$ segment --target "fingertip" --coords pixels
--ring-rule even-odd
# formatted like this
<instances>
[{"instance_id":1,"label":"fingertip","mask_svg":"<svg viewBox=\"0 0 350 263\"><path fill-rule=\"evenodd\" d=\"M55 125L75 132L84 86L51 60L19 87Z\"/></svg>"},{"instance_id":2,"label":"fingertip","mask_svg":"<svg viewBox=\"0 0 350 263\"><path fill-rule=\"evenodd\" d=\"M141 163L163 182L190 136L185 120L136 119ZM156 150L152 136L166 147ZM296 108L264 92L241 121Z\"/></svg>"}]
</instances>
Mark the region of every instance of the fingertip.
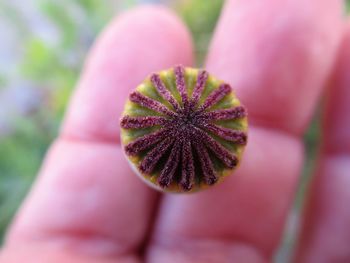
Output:
<instances>
[{"instance_id":1,"label":"fingertip","mask_svg":"<svg viewBox=\"0 0 350 263\"><path fill-rule=\"evenodd\" d=\"M264 1L255 0L247 1L232 0L227 2L211 45L207 63L209 69L219 77L231 83L235 88L240 99L249 110L251 119L256 125L266 126L280 129L300 135L304 130L312 114L318 98L332 68L341 35L341 30L343 23L343 6L342 1L325 0L315 0L305 1L301 0L287 1L270 0Z\"/></svg>"},{"instance_id":2,"label":"fingertip","mask_svg":"<svg viewBox=\"0 0 350 263\"><path fill-rule=\"evenodd\" d=\"M98 38L94 47L89 56L88 65L97 63L99 58L106 60L105 53L119 47L119 45L126 44L123 48L130 50L136 47L140 47L145 46L144 51L149 52L147 49L152 49L156 51L159 46L160 49L159 54L166 55L162 53L164 48L168 48L170 55L176 55L179 60L187 64L191 64L192 60L192 53L193 49L191 36L185 25L173 11L164 6L158 5L142 5L129 10L122 13L118 16L114 18ZM84 72L83 76L89 73L87 67ZM173 50L180 50L181 52L174 54ZM165 55L164 60L169 59ZM153 63L150 59L147 63ZM158 65L157 69L162 69Z\"/></svg>"},{"instance_id":3,"label":"fingertip","mask_svg":"<svg viewBox=\"0 0 350 263\"><path fill-rule=\"evenodd\" d=\"M63 134L68 137L99 140L119 141L119 124L117 120L121 113L128 94L133 89L148 75L152 72L173 66L175 64L191 65L193 60L191 36L185 26L175 14L165 7L154 5L145 5L127 11L114 19L97 40L90 54L68 111L63 129Z\"/></svg>"}]
</instances>

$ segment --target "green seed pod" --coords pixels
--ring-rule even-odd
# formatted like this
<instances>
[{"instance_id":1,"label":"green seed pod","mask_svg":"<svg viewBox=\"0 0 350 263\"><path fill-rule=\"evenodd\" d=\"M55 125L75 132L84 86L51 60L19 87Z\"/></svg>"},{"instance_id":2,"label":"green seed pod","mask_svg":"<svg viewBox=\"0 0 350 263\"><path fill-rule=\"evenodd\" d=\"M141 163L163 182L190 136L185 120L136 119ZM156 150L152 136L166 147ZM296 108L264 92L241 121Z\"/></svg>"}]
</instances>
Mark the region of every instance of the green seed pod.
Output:
<instances>
[{"instance_id":1,"label":"green seed pod","mask_svg":"<svg viewBox=\"0 0 350 263\"><path fill-rule=\"evenodd\" d=\"M211 76L204 70L177 66L172 69L166 70L153 74L144 80L130 95L125 107L121 121L121 141L130 164L139 176L156 189L169 192L191 192L201 190L217 183L232 172L240 163L244 148L247 142L247 130L248 126L246 110L240 103L229 85Z\"/></svg>"}]
</instances>

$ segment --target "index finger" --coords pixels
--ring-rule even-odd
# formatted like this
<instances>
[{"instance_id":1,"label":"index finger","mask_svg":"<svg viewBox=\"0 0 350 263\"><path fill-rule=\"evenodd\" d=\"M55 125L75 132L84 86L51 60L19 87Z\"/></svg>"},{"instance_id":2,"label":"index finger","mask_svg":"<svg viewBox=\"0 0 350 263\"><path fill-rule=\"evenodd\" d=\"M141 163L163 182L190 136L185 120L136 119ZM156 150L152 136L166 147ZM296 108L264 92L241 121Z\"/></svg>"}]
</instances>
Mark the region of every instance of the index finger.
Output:
<instances>
[{"instance_id":1,"label":"index finger","mask_svg":"<svg viewBox=\"0 0 350 263\"><path fill-rule=\"evenodd\" d=\"M5 251L17 252L20 247L25 248L23 253L15 254L17 258L16 262L38 262L39 258L27 258L28 252L33 247L42 248L38 257L53 251L47 262L56 262L53 257L64 253L68 250L76 256L82 254L92 255L96 258L123 259L128 262L135 262L138 249L144 242L153 213L156 196L155 192L146 186L134 175L124 157L121 148L118 144L119 115L130 90L152 71L168 67L176 63L191 64L192 60L191 41L187 31L180 21L170 12L164 8L151 6L138 8L121 15L107 28L94 46L68 111L61 135L51 148L42 168L40 175L31 192L18 214L16 220L7 236Z\"/></svg>"}]
</instances>

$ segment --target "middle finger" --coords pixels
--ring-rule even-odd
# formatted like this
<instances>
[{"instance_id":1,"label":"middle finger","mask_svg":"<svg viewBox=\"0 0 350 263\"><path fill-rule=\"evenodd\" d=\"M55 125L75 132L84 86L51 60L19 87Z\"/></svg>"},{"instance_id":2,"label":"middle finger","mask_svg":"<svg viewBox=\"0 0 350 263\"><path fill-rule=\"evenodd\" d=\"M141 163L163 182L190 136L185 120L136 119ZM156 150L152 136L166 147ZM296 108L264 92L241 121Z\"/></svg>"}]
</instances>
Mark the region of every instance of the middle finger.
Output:
<instances>
[{"instance_id":1,"label":"middle finger","mask_svg":"<svg viewBox=\"0 0 350 263\"><path fill-rule=\"evenodd\" d=\"M316 1L284 1L270 0L236 1L228 1L218 26L209 54L207 67L209 71L231 83L248 109L251 121L251 126L248 145L242 164L236 175L229 178L221 185L199 194L176 196L166 195L163 201L148 258L150 262L193 262L210 259L214 262L262 262L271 257L279 242L286 216L292 200L303 160L302 145L299 135L311 115L322 85L332 64L340 37L341 3L330 0Z\"/></svg>"}]
</instances>

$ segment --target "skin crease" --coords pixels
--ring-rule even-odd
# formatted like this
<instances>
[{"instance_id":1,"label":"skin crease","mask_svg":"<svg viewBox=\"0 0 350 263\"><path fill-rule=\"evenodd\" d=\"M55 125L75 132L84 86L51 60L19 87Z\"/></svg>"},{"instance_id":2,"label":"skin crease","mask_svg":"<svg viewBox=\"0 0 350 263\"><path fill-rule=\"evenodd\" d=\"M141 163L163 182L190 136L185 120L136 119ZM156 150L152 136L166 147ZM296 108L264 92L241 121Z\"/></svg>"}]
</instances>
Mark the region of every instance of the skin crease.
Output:
<instances>
[{"instance_id":1,"label":"skin crease","mask_svg":"<svg viewBox=\"0 0 350 263\"><path fill-rule=\"evenodd\" d=\"M270 262L279 243L285 221L295 190L303 160L303 149L300 135L305 129L324 84L332 69L343 27L342 2L331 0L265 0L263 7L260 0L243 1L233 0L226 3L209 51L206 66L209 72L230 83L249 112L250 122L249 140L242 164L237 173L218 186L195 195L160 195L142 183L131 171L118 144L119 138L118 116L121 112L128 93L149 73L181 63L189 66L193 64L191 39L188 32L174 14L161 7L139 7L120 16L108 26L93 48L67 112L60 136L50 149L37 180L10 228L0 256L0 262L103 262L166 262L238 262L251 263ZM336 179L331 185L322 181L330 179L318 179L313 188L315 210L309 210L307 217L315 227L303 232L300 262L319 262L319 258L340 259L334 262L350 262L350 257L343 248L349 243L349 214L343 205L349 197L346 190L350 182L346 176L349 172L348 150L340 147L331 151L327 150L322 156L327 159L319 169L322 178L334 173ZM347 71L350 64L341 61L335 71L334 90L338 89L344 96L333 95L327 111L331 115L324 120L333 124L334 129L326 130L325 145L333 145L333 138L345 133L343 143L350 132L342 132L348 115L344 113L349 104ZM336 243L326 239L334 232L338 233ZM349 52L350 46L343 44L343 52ZM152 41L141 41L151 37Z\"/></svg>"}]
</instances>

